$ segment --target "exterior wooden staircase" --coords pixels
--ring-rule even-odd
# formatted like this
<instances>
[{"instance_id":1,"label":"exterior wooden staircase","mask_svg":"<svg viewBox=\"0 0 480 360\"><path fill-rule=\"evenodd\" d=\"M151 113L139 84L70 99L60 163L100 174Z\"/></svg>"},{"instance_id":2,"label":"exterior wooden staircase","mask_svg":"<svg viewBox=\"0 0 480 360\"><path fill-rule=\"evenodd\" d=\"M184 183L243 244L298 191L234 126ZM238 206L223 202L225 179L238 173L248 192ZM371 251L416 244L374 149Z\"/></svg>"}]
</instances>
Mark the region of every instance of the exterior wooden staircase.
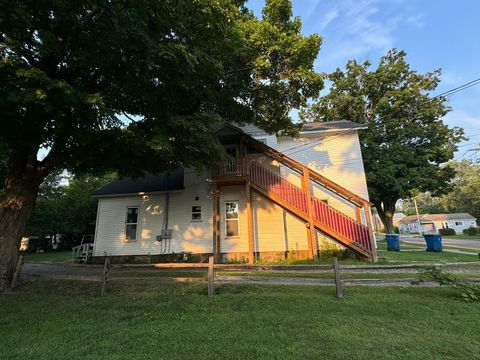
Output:
<instances>
[{"instance_id":1,"label":"exterior wooden staircase","mask_svg":"<svg viewBox=\"0 0 480 360\"><path fill-rule=\"evenodd\" d=\"M307 191L294 185L279 175L267 169L253 160L250 167L250 175L251 187L260 193L308 223L310 227L317 229L364 257L374 259L374 248L369 228L357 220L350 217L333 208L324 202L314 197ZM315 247L316 241L315 240L311 246L314 255L318 251Z\"/></svg>"},{"instance_id":2,"label":"exterior wooden staircase","mask_svg":"<svg viewBox=\"0 0 480 360\"><path fill-rule=\"evenodd\" d=\"M214 169L212 173L215 187L224 183L235 183L236 178L238 183L247 182L247 212L251 212L250 199L250 188L256 191L306 222L309 240L309 253L314 260L318 254L316 238L316 230L320 231L344 246L352 250L361 256L376 261L377 257L371 219L370 202L282 153L245 134L241 139L241 146L249 146L266 155L270 160L274 160L294 171L302 177L302 187L297 187L279 174L268 169L255 160L247 164L244 157ZM355 208L356 219L349 217L311 194L312 183L317 185L347 202ZM250 252L249 257L252 263L254 258L253 249L253 232L249 231ZM217 238L216 247L219 254L219 236L217 231ZM361 214L363 210L365 225L363 222ZM215 226L220 226L218 218ZM218 198L213 203L218 205Z\"/></svg>"}]
</instances>

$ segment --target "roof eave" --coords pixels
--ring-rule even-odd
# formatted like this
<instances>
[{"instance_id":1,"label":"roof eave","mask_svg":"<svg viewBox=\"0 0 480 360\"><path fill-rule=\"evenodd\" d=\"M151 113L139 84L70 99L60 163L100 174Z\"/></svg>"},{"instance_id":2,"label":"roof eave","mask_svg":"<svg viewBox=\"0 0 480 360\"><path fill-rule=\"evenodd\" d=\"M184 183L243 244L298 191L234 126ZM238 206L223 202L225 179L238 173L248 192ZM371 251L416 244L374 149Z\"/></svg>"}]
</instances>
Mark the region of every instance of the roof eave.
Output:
<instances>
[{"instance_id":1,"label":"roof eave","mask_svg":"<svg viewBox=\"0 0 480 360\"><path fill-rule=\"evenodd\" d=\"M184 187L180 189L171 190L153 191L138 192L130 193L125 193L105 194L94 194L90 196L93 198L101 198L122 197L140 196L147 195L154 195L168 193L175 193L183 191L186 188Z\"/></svg>"}]
</instances>

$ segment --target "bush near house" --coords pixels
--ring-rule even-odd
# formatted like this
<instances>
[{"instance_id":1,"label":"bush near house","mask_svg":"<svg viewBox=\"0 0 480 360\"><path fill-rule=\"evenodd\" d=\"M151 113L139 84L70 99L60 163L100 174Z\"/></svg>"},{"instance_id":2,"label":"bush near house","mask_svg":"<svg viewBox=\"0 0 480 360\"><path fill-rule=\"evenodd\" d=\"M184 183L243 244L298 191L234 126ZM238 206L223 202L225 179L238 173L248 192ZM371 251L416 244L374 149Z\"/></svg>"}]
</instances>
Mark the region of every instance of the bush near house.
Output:
<instances>
[{"instance_id":1,"label":"bush near house","mask_svg":"<svg viewBox=\"0 0 480 360\"><path fill-rule=\"evenodd\" d=\"M456 235L456 233L454 229L449 228L445 228L443 229L439 229L439 233L444 236L452 236Z\"/></svg>"},{"instance_id":2,"label":"bush near house","mask_svg":"<svg viewBox=\"0 0 480 360\"><path fill-rule=\"evenodd\" d=\"M480 227L471 227L463 230L463 234L471 236L480 235Z\"/></svg>"}]
</instances>

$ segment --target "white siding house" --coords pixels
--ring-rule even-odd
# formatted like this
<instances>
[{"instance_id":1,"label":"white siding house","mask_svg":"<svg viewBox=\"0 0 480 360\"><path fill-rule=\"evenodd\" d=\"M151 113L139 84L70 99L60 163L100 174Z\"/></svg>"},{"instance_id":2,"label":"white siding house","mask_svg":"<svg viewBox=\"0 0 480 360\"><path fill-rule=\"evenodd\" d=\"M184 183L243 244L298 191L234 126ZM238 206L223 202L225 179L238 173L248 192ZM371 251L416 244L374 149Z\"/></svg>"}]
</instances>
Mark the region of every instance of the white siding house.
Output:
<instances>
[{"instance_id":1,"label":"white siding house","mask_svg":"<svg viewBox=\"0 0 480 360\"><path fill-rule=\"evenodd\" d=\"M239 168L249 168L251 161L261 164L272 177L281 175L289 184L297 186L302 192L302 174L287 165L297 162L340 186L322 186L321 181L313 182L309 188L313 197L326 203L330 206L367 229L370 210L366 206L356 205L355 201L368 202L368 193L357 131L364 127L349 121L339 121L328 123L314 123L305 127L298 138L280 137L266 133L252 125L237 127L229 125L216 133L235 159L235 168L228 164L219 174L217 170L200 174L192 169L179 169L174 174L153 176L147 179L138 181L123 179L108 185L94 194L99 200L94 249L94 256L157 256L189 253L204 256L214 254L220 259L233 258L251 260L251 253L264 258L307 257L313 246L318 250L341 245L342 241L332 236L337 232L320 231L320 225L316 227L315 244L309 244L310 234L306 225L309 220L296 210L283 205L275 196L257 189L250 178L244 179L248 172L237 173ZM262 151L258 150L261 142L267 146ZM252 226L248 225L251 212Z\"/></svg>"},{"instance_id":2,"label":"white siding house","mask_svg":"<svg viewBox=\"0 0 480 360\"><path fill-rule=\"evenodd\" d=\"M407 216L401 219L399 223L399 229L401 233L437 232L439 229L448 228L454 229L456 233L461 233L468 228L477 226L476 218L467 213L450 213L446 214L423 214L419 215L420 221L420 226L416 215Z\"/></svg>"}]
</instances>

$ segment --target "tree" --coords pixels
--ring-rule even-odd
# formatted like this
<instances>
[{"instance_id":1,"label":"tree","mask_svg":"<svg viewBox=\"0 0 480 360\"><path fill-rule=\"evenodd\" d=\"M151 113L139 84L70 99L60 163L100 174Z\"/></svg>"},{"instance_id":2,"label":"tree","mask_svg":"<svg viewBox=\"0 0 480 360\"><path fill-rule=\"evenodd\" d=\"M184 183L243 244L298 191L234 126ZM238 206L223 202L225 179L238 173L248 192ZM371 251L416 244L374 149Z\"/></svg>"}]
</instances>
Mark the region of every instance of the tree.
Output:
<instances>
[{"instance_id":1,"label":"tree","mask_svg":"<svg viewBox=\"0 0 480 360\"><path fill-rule=\"evenodd\" d=\"M429 193L421 193L415 196L419 209L423 213L465 212L472 215L480 220L480 165L471 163L466 160L461 161L452 161L449 165L455 169L455 175L450 184L450 192L438 197L433 196ZM404 202L404 208L410 208L412 200L409 199Z\"/></svg>"},{"instance_id":2,"label":"tree","mask_svg":"<svg viewBox=\"0 0 480 360\"><path fill-rule=\"evenodd\" d=\"M121 175L139 176L146 172L155 173L180 166L204 166L207 162L220 158L223 150L211 134L212 127L224 121L251 122L268 131L294 132L298 130L289 117L291 109L305 107L309 98L317 95L323 86L321 76L312 70L322 40L316 35L303 37L299 18L293 18L291 2L287 0L267 0L261 19L256 18L242 0L148 0L130 1L6 0L0 6L0 144L6 144L9 164L0 201L0 293L8 286L18 255L18 244L34 206L40 184L47 175L58 169L68 169L71 173L117 171ZM47 149L47 156L38 159L39 149Z\"/></svg>"},{"instance_id":3,"label":"tree","mask_svg":"<svg viewBox=\"0 0 480 360\"><path fill-rule=\"evenodd\" d=\"M371 71L371 62L358 63L355 59L348 62L344 71L339 69L327 75L332 84L329 93L321 98L304 116L318 118L327 121L341 119L349 119L368 125L368 130L361 132L360 136L365 169L370 197L387 231L393 233L393 217L397 200L411 196L414 191L430 191L436 194L447 190L449 181L455 175L452 166L439 166L452 158L457 144L462 138L463 131L459 128L449 128L440 119L450 110L444 97L435 97L431 94L439 83L440 69L422 75L411 69L405 58L407 53L393 49L380 59L378 66Z\"/></svg>"},{"instance_id":4,"label":"tree","mask_svg":"<svg viewBox=\"0 0 480 360\"><path fill-rule=\"evenodd\" d=\"M415 205L414 201L416 200L418 209L420 214L435 213L441 213L446 212L445 207L441 200L443 198L434 196L429 192L425 192L416 194L412 197L404 200L399 208L407 215L415 215L416 213Z\"/></svg>"},{"instance_id":5,"label":"tree","mask_svg":"<svg viewBox=\"0 0 480 360\"><path fill-rule=\"evenodd\" d=\"M43 236L50 235L54 235L58 233L70 235L76 235L93 234L95 226L97 207L97 199L91 197L93 192L115 179L116 175L112 173L100 176L95 176L87 174L77 175L70 175L66 179L58 173L53 173L48 176L40 187L36 205L31 217L27 225L27 234ZM67 180L68 184L61 184L62 180Z\"/></svg>"}]
</instances>

